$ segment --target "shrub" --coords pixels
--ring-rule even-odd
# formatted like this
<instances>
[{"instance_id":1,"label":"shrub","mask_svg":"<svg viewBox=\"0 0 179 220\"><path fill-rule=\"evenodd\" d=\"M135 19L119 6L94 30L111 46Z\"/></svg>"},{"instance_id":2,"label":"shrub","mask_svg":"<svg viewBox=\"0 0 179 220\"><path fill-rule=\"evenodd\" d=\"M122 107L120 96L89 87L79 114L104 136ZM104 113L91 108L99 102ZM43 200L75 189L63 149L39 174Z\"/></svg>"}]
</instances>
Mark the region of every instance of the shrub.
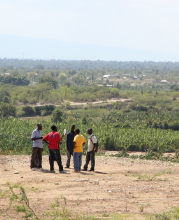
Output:
<instances>
[{"instance_id":1,"label":"shrub","mask_svg":"<svg viewBox=\"0 0 179 220\"><path fill-rule=\"evenodd\" d=\"M61 110L57 108L52 112L52 114L51 121L57 123L58 122L62 122L63 120L63 114Z\"/></svg>"},{"instance_id":2,"label":"shrub","mask_svg":"<svg viewBox=\"0 0 179 220\"><path fill-rule=\"evenodd\" d=\"M28 117L31 116L35 116L35 111L33 107L30 106L26 106L21 109L24 111L24 116Z\"/></svg>"}]
</instances>

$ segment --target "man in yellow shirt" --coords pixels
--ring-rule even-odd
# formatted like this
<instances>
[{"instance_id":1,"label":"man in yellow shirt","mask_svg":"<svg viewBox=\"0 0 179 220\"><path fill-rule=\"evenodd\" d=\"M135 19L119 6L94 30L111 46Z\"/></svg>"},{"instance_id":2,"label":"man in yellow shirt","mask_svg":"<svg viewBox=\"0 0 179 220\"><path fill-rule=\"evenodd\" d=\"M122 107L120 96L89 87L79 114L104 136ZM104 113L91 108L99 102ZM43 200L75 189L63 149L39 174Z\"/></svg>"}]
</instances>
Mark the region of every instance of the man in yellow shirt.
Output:
<instances>
[{"instance_id":1,"label":"man in yellow shirt","mask_svg":"<svg viewBox=\"0 0 179 220\"><path fill-rule=\"evenodd\" d=\"M73 142L74 150L73 154L74 168L74 172L78 172L77 173L81 171L82 160L83 146L86 142L86 140L83 135L80 134L80 130L78 129L76 129L75 132L76 136L74 138Z\"/></svg>"}]
</instances>

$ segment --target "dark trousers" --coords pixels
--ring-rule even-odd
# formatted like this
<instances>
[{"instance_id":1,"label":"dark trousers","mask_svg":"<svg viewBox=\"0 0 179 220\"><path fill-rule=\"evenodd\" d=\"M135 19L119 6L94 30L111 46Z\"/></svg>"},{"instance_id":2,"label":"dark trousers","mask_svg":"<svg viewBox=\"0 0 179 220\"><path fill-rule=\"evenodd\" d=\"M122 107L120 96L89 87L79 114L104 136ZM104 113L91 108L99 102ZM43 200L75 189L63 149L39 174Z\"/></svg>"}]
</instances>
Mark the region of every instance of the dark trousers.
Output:
<instances>
[{"instance_id":1,"label":"dark trousers","mask_svg":"<svg viewBox=\"0 0 179 220\"><path fill-rule=\"evenodd\" d=\"M90 151L92 152L87 152L86 157L86 162L84 166L84 170L87 170L88 169L88 165L91 159L91 170L95 171L94 170L95 164L95 152Z\"/></svg>"},{"instance_id":2,"label":"dark trousers","mask_svg":"<svg viewBox=\"0 0 179 220\"><path fill-rule=\"evenodd\" d=\"M37 167L38 168L42 168L42 153L43 149L42 148L34 147L32 149L31 163L30 167L33 168ZM37 162L38 160L38 164L37 166Z\"/></svg>"},{"instance_id":3,"label":"dark trousers","mask_svg":"<svg viewBox=\"0 0 179 220\"><path fill-rule=\"evenodd\" d=\"M59 170L62 171L63 171L63 167L62 165L60 151L57 149L53 149L49 148L49 158L50 170L53 171L54 169L54 161L57 161L58 167L59 165Z\"/></svg>"},{"instance_id":4,"label":"dark trousers","mask_svg":"<svg viewBox=\"0 0 179 220\"><path fill-rule=\"evenodd\" d=\"M67 150L67 158L66 167L70 167L70 160L72 155L73 157L73 149L71 150Z\"/></svg>"}]
</instances>

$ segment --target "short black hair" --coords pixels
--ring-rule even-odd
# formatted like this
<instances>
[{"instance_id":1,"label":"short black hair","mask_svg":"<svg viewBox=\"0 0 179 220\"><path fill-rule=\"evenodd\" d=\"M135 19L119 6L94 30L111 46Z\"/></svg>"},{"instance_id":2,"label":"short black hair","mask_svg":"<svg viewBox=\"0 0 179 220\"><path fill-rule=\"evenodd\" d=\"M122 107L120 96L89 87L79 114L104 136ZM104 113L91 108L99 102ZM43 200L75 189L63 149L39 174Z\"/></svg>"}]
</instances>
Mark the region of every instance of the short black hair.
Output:
<instances>
[{"instance_id":1,"label":"short black hair","mask_svg":"<svg viewBox=\"0 0 179 220\"><path fill-rule=\"evenodd\" d=\"M92 128L90 128L89 127L88 132L92 133Z\"/></svg>"},{"instance_id":2,"label":"short black hair","mask_svg":"<svg viewBox=\"0 0 179 220\"><path fill-rule=\"evenodd\" d=\"M75 131L78 135L80 133L80 129L76 129Z\"/></svg>"},{"instance_id":3,"label":"short black hair","mask_svg":"<svg viewBox=\"0 0 179 220\"><path fill-rule=\"evenodd\" d=\"M52 131L57 131L57 127L54 125L52 125L51 128Z\"/></svg>"}]
</instances>

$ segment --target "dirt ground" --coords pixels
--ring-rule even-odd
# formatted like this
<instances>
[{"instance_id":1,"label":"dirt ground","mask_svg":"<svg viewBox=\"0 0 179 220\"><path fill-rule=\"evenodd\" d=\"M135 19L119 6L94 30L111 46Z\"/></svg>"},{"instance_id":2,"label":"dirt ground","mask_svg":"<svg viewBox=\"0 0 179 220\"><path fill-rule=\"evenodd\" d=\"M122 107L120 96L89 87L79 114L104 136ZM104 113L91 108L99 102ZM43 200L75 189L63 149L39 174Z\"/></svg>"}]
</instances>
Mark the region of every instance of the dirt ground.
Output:
<instances>
[{"instance_id":1,"label":"dirt ground","mask_svg":"<svg viewBox=\"0 0 179 220\"><path fill-rule=\"evenodd\" d=\"M50 204L54 203L56 198L60 198L60 204L64 206L71 211L89 216L95 216L99 219L105 219L109 216L116 213L123 215L123 219L133 219L140 220L151 214L161 213L170 209L171 207L179 205L179 164L168 162L142 160L125 158L111 157L109 151L103 156L96 156L96 165L95 172L83 171L80 173L74 173L71 160L71 168L66 170L66 174L59 173L57 165L55 161L55 173L48 173L49 167L48 156L43 156L43 167L47 172L35 171L31 171L29 167L30 161L30 156L18 155L20 156L0 155L0 189L3 191L8 188L6 183L17 184L22 185L25 189L30 202L30 206L34 209L35 213L41 218L45 217L45 211L50 210ZM0 219L21 219L17 214L8 210L4 215L0 215ZM0 198L0 210L1 214L5 211L9 204L8 199ZM66 156L62 154L62 161L65 168ZM85 156L83 156L83 163L84 165Z\"/></svg>"}]
</instances>

